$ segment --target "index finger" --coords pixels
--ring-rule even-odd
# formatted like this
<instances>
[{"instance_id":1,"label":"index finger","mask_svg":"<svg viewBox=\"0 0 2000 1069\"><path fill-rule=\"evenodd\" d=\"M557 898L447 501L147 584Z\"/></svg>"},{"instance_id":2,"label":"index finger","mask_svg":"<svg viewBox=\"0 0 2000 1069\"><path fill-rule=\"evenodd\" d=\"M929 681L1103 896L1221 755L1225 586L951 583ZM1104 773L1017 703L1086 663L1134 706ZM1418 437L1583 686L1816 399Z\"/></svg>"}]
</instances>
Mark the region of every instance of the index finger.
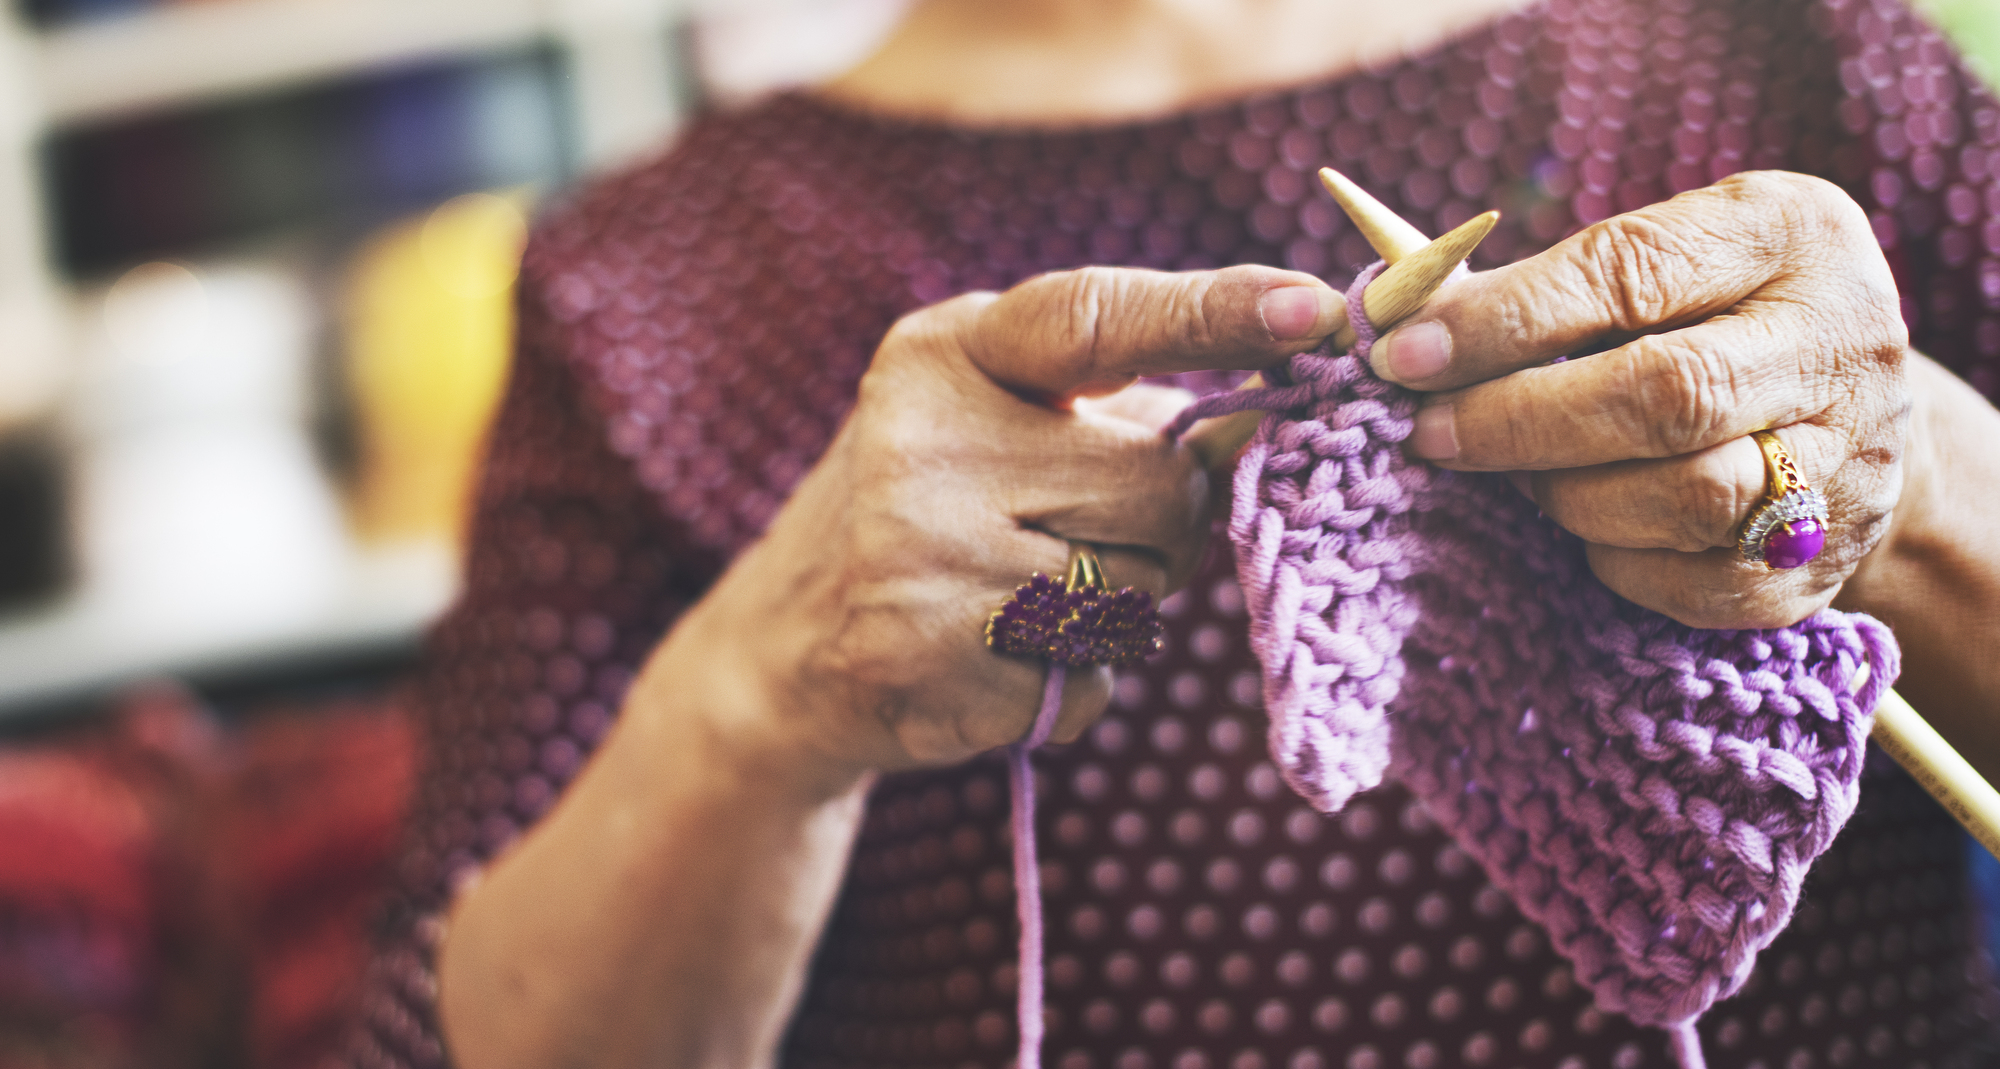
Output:
<instances>
[{"instance_id":1,"label":"index finger","mask_svg":"<svg viewBox=\"0 0 2000 1069\"><path fill-rule=\"evenodd\" d=\"M1808 257L1846 255L1843 248L1869 229L1860 208L1835 186L1806 176L1748 172L1586 228L1536 256L1468 278L1444 290L1375 345L1370 359L1378 375L1426 391L1450 389L1488 380L1583 350L1695 323L1731 309L1795 271Z\"/></svg>"},{"instance_id":2,"label":"index finger","mask_svg":"<svg viewBox=\"0 0 2000 1069\"><path fill-rule=\"evenodd\" d=\"M1260 369L1315 346L1346 322L1345 298L1314 275L1255 265L1208 271L1164 272L1132 268L1090 267L1046 274L1021 283L987 303L959 329L958 343L975 365L994 381L1010 388L1055 396L1097 395L1117 391L1142 376L1217 369Z\"/></svg>"}]
</instances>

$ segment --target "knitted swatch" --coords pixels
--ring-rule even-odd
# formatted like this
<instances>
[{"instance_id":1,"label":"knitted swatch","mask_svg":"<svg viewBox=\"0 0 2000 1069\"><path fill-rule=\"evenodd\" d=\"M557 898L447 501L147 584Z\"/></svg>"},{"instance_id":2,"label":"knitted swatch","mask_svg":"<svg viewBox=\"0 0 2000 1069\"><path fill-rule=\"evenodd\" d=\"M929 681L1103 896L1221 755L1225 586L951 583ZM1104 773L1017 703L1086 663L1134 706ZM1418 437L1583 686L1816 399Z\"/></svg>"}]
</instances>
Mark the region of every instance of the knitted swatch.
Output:
<instances>
[{"instance_id":1,"label":"knitted swatch","mask_svg":"<svg viewBox=\"0 0 2000 1069\"><path fill-rule=\"evenodd\" d=\"M1269 410L1236 468L1231 526L1277 765L1297 792L1328 813L1393 772L1526 915L1542 925L1601 1007L1669 1030L1683 1066L1700 1066L1694 1019L1744 983L1758 954L1790 920L1806 870L1853 813L1873 707L1897 673L1899 653L1887 628L1869 617L1826 610L1790 628L1696 631L1616 597L1590 573L1580 541L1560 530L1501 478L1439 471L1403 456L1418 395L1373 377L1367 358L1376 334L1360 302L1380 264L1357 277L1347 301L1359 341L1348 354L1308 353L1292 358L1271 388L1211 396L1192 406L1168 432L1234 409Z\"/></svg>"}]
</instances>

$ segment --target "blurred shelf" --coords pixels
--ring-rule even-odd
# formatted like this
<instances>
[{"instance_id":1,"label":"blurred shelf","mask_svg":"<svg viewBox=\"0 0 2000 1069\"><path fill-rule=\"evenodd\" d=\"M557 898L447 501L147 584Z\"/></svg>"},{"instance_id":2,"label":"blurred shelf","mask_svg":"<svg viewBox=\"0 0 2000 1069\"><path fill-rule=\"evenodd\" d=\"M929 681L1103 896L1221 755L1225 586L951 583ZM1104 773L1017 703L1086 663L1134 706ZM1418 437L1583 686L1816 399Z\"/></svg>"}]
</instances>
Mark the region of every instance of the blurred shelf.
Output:
<instances>
[{"instance_id":1,"label":"blurred shelf","mask_svg":"<svg viewBox=\"0 0 2000 1069\"><path fill-rule=\"evenodd\" d=\"M324 606L304 607L285 621L236 626L193 625L163 613L140 619L128 610L80 598L37 612L0 619L0 723L107 696L125 683L166 676L181 678L260 673L279 667L303 669L341 659L373 656L392 649L414 649L431 622L447 607L457 591L457 566L451 553L439 544L357 552L350 560L340 596Z\"/></svg>"},{"instance_id":2,"label":"blurred shelf","mask_svg":"<svg viewBox=\"0 0 2000 1069\"><path fill-rule=\"evenodd\" d=\"M57 125L100 119L436 57L531 43L556 30L556 19L547 0L214 0L204 3L166 6L123 17L57 28L35 36L34 59L44 121Z\"/></svg>"}]
</instances>

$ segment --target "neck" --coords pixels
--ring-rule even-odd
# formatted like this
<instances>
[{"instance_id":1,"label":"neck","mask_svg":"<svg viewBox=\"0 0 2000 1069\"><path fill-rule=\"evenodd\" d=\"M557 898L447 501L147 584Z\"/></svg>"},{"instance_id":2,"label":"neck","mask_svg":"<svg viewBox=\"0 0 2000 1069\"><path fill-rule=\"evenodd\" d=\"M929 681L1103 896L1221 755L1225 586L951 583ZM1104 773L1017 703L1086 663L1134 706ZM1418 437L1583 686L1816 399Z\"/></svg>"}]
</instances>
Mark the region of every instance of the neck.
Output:
<instances>
[{"instance_id":1,"label":"neck","mask_svg":"<svg viewBox=\"0 0 2000 1069\"><path fill-rule=\"evenodd\" d=\"M1217 0L920 0L876 55L822 89L836 101L883 113L973 125L1071 125L1144 119L1207 102L1321 79L1419 51L1528 2L1524 0Z\"/></svg>"}]
</instances>

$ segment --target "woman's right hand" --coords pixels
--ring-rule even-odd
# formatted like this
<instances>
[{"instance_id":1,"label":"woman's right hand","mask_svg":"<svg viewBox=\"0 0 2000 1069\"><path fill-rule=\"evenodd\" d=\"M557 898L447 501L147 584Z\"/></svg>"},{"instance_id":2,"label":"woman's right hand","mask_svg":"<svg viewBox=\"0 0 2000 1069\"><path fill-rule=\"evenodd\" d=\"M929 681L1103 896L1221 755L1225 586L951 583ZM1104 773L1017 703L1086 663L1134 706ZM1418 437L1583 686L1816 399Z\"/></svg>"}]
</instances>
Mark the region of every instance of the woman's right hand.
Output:
<instances>
[{"instance_id":1,"label":"woman's right hand","mask_svg":"<svg viewBox=\"0 0 2000 1069\"><path fill-rule=\"evenodd\" d=\"M1186 581L1198 561L1209 526L1210 478L1188 451L1163 439L1158 430L1188 398L1183 392L1130 386L1137 377L1198 369L1264 367L1318 344L1341 320L1341 296L1312 276L1260 266L1183 273L1092 267L1038 276L1002 294L974 292L907 315L890 330L860 384L858 401L842 430L766 532L676 629L639 678L627 713L705 673L729 689L704 707L722 737L795 759L791 769L838 784L871 770L950 763L1023 737L1038 703L1044 664L995 654L984 646L988 615L1034 572L1062 575L1072 539L1097 546L1110 584L1164 594ZM1074 738L1102 711L1111 673L1100 669L1071 674L1055 738Z\"/></svg>"},{"instance_id":2,"label":"woman's right hand","mask_svg":"<svg viewBox=\"0 0 2000 1069\"><path fill-rule=\"evenodd\" d=\"M1194 570L1208 526L1209 477L1193 456L1157 433L1185 398L1177 391L1126 389L1137 376L1204 368L1260 368L1317 344L1341 318L1341 296L1310 276L1265 267L1173 274L1101 267L1040 276L1001 294L969 294L904 317L883 340L844 427L774 520L654 652L627 694L616 726L554 808L458 898L439 960L441 1022L460 1065L489 1069L558 1065L701 1066L770 1064L842 876L873 771L952 762L1025 736L1038 703L1045 666L985 648L985 619L1030 574L1063 569L1070 539L1096 543L1110 583L1165 593ZM1079 734L1107 702L1108 671L1071 674L1057 737Z\"/></svg>"}]
</instances>

